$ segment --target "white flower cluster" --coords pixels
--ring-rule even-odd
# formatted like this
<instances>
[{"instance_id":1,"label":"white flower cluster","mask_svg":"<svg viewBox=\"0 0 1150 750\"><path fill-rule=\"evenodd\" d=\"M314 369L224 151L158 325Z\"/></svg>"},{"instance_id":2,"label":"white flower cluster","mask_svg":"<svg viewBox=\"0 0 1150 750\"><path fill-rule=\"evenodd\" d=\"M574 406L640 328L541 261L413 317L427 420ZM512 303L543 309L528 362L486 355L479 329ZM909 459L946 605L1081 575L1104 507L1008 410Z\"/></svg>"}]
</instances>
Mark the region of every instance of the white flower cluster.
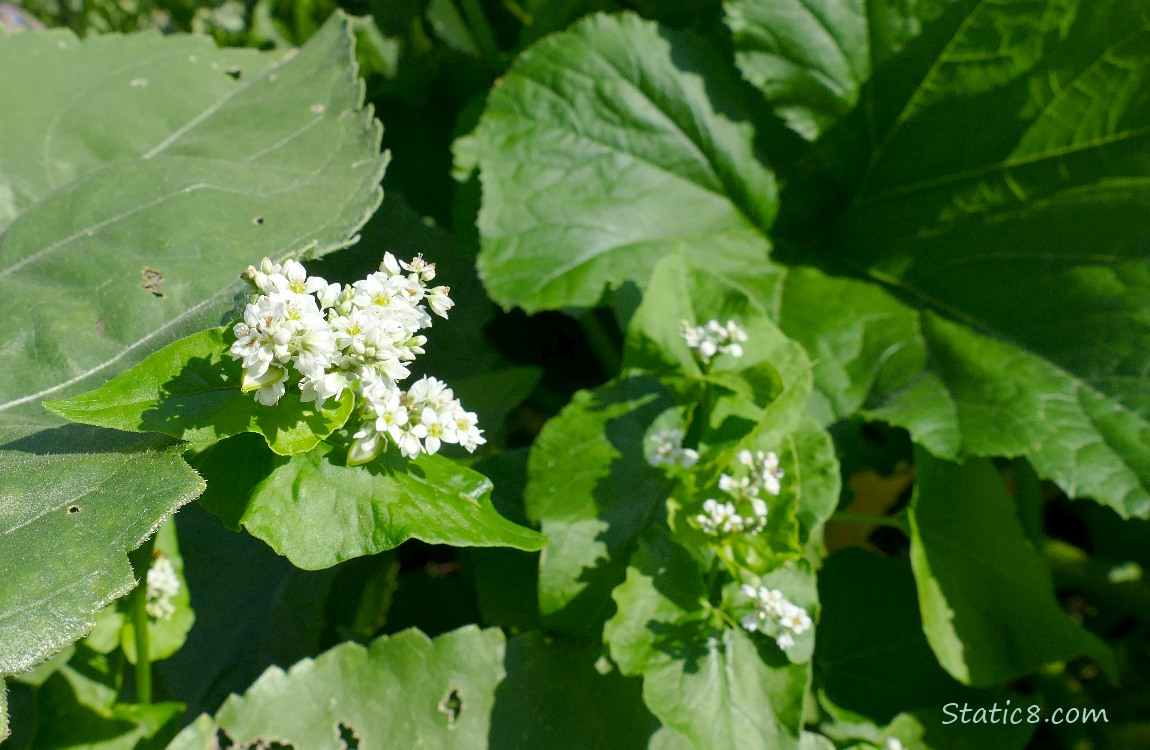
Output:
<instances>
[{"instance_id":1,"label":"white flower cluster","mask_svg":"<svg viewBox=\"0 0 1150 750\"><path fill-rule=\"evenodd\" d=\"M715 536L734 533L758 534L766 527L769 507L760 494L764 493L776 496L781 492L780 479L785 475L779 464L778 456L773 452L743 450L738 453L738 461L749 469L748 475L738 480L725 473L721 475L718 486L733 499L722 503L714 499L705 500L702 508L703 512L695 516L695 520L701 530ZM740 514L739 506L749 506L750 513Z\"/></svg>"},{"instance_id":2,"label":"white flower cluster","mask_svg":"<svg viewBox=\"0 0 1150 750\"><path fill-rule=\"evenodd\" d=\"M175 614L175 608L171 600L180 592L181 584L170 558L162 553L157 553L146 575L146 593L145 610L150 617L159 620L168 620Z\"/></svg>"},{"instance_id":3,"label":"white flower cluster","mask_svg":"<svg viewBox=\"0 0 1150 750\"><path fill-rule=\"evenodd\" d=\"M785 649L795 645L794 636L799 635L811 628L812 621L806 610L788 601L779 590L771 589L761 586L742 585L742 592L751 599L756 609L742 618L742 626L750 632L773 630L778 632L774 639L779 648Z\"/></svg>"},{"instance_id":4,"label":"white flower cluster","mask_svg":"<svg viewBox=\"0 0 1150 750\"><path fill-rule=\"evenodd\" d=\"M365 421L357 432L347 460L348 466L367 462L379 455L386 446L388 437L394 440L404 457L415 458L422 450L432 455L445 443L462 445L470 452L486 442L477 426L476 415L463 409L450 388L436 378L422 377L404 392L381 380L374 380L362 389Z\"/></svg>"},{"instance_id":5,"label":"white flower cluster","mask_svg":"<svg viewBox=\"0 0 1150 750\"><path fill-rule=\"evenodd\" d=\"M250 265L243 275L255 290L241 322L233 328L237 339L231 348L233 358L242 360L244 369L243 388L264 405L275 404L282 397L291 378L289 367L298 374L302 400L321 408L327 399L338 399L349 388L360 397L366 422L356 434L348 464L367 463L385 450L389 436L405 456L414 457L422 451L434 454L444 442L461 444L470 451L484 442L473 412L466 412L441 381L425 377L403 392L396 383L410 375L408 364L423 352L427 338L418 332L433 325L428 310L445 319L453 304L448 286L428 287L436 274L435 265L419 257L403 263L387 252L377 272L351 285L330 284L320 277L309 277L301 264L291 259L280 265L265 258L258 269Z\"/></svg>"},{"instance_id":6,"label":"white flower cluster","mask_svg":"<svg viewBox=\"0 0 1150 750\"><path fill-rule=\"evenodd\" d=\"M747 341L747 333L734 321L729 319L725 325L713 320L701 326L693 326L689 321L683 320L680 325L682 336L688 348L695 350L703 363L708 363L718 353L724 353L736 357L741 357L743 353L741 343Z\"/></svg>"},{"instance_id":7,"label":"white flower cluster","mask_svg":"<svg viewBox=\"0 0 1150 750\"><path fill-rule=\"evenodd\" d=\"M699 455L695 449L683 448L682 444L684 437L683 431L679 429L670 429L657 432L649 438L646 456L648 464L655 467L664 466L680 466L684 468L689 468L697 462Z\"/></svg>"}]
</instances>

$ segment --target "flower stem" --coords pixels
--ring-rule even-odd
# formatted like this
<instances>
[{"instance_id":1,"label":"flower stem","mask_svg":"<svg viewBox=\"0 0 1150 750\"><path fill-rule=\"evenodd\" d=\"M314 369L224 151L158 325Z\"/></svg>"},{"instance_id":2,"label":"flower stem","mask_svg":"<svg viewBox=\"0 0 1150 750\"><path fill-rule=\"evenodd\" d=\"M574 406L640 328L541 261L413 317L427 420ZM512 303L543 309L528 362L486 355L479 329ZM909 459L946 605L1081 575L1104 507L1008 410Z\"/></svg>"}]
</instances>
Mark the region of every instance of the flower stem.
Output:
<instances>
[{"instance_id":1,"label":"flower stem","mask_svg":"<svg viewBox=\"0 0 1150 750\"><path fill-rule=\"evenodd\" d=\"M135 632L135 661L136 695L137 703L147 705L152 702L152 674L150 658L150 620L146 609L147 601L147 574L152 562L152 556L155 540L153 535L131 555L135 573L139 578L139 583L131 595L130 612Z\"/></svg>"}]
</instances>

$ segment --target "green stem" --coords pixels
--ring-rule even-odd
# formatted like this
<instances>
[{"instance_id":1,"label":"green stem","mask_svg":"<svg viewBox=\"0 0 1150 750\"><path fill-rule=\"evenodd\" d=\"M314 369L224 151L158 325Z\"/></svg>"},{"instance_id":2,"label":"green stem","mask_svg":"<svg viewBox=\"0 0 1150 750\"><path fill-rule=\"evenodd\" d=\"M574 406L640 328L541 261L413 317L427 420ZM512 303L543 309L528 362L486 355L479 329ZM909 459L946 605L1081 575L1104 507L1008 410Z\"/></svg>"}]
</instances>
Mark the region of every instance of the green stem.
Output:
<instances>
[{"instance_id":1,"label":"green stem","mask_svg":"<svg viewBox=\"0 0 1150 750\"><path fill-rule=\"evenodd\" d=\"M1054 576L1056 585L1060 588L1072 588L1088 592L1096 603L1106 608L1131 615L1144 623L1150 621L1150 587L1143 581L1117 583L1110 581L1108 575L1112 564L1096 559L1077 547L1061 540L1050 539L1042 545L1041 551Z\"/></svg>"},{"instance_id":2,"label":"green stem","mask_svg":"<svg viewBox=\"0 0 1150 750\"><path fill-rule=\"evenodd\" d=\"M909 529L905 519L900 516L883 516L870 514L843 512L834 512L828 520L849 523L855 523L875 525L895 528L909 535Z\"/></svg>"},{"instance_id":3,"label":"green stem","mask_svg":"<svg viewBox=\"0 0 1150 750\"><path fill-rule=\"evenodd\" d=\"M461 7L468 24L475 37L476 41L488 63L497 69L501 68L501 52L490 24L482 7L480 0L461 0Z\"/></svg>"},{"instance_id":4,"label":"green stem","mask_svg":"<svg viewBox=\"0 0 1150 750\"><path fill-rule=\"evenodd\" d=\"M590 310L578 319L581 330L588 345L591 349L604 372L608 377L612 377L620 371L622 363L616 339L597 315L595 310Z\"/></svg>"},{"instance_id":5,"label":"green stem","mask_svg":"<svg viewBox=\"0 0 1150 750\"><path fill-rule=\"evenodd\" d=\"M703 392L693 409L690 418L690 422L683 441L684 446L697 447L704 435L709 421L711 405L711 384L703 380Z\"/></svg>"},{"instance_id":6,"label":"green stem","mask_svg":"<svg viewBox=\"0 0 1150 750\"><path fill-rule=\"evenodd\" d=\"M502 0L503 7L510 13L524 26L530 26L533 22L532 16L518 3L513 0Z\"/></svg>"},{"instance_id":7,"label":"green stem","mask_svg":"<svg viewBox=\"0 0 1150 750\"><path fill-rule=\"evenodd\" d=\"M147 574L151 564L155 540L153 536L132 554L134 569L140 581L133 593L130 605L131 615L135 632L135 670L137 703L147 705L152 702L152 674L150 658L150 619L146 609L147 601Z\"/></svg>"}]
</instances>

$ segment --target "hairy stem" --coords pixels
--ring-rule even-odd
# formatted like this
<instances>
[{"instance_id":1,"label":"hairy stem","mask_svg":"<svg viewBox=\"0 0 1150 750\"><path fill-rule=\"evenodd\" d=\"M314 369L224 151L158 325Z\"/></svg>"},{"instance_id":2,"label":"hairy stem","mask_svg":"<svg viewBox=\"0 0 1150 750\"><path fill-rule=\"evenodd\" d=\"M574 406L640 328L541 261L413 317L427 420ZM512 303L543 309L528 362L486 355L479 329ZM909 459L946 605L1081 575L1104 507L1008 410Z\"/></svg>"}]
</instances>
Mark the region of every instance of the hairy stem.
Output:
<instances>
[{"instance_id":1,"label":"hairy stem","mask_svg":"<svg viewBox=\"0 0 1150 750\"><path fill-rule=\"evenodd\" d=\"M150 656L149 616L146 609L147 601L147 574L152 562L152 554L155 540L153 536L131 555L135 573L139 578L139 583L131 595L130 612L135 632L135 658L136 697L138 703L146 705L152 703L152 674Z\"/></svg>"}]
</instances>

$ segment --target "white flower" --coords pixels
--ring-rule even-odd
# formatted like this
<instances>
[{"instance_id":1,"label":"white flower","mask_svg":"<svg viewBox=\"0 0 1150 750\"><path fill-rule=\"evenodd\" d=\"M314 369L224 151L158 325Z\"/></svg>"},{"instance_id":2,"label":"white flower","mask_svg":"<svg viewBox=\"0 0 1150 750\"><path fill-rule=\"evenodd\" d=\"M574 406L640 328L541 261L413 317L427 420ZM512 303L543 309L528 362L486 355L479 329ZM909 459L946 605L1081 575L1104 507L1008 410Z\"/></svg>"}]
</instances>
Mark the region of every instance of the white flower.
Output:
<instances>
[{"instance_id":1,"label":"white flower","mask_svg":"<svg viewBox=\"0 0 1150 750\"><path fill-rule=\"evenodd\" d=\"M277 403L291 383L298 384L302 400L323 408L327 400L340 398L348 388L358 395L363 422L355 427L347 462L353 465L374 459L393 441L407 458L438 451L444 443L458 443L471 452L486 442L473 412L466 412L445 383L426 376L403 392L397 384L411 375L408 364L422 354L428 338L419 331L432 325L431 311L444 318L453 305L447 287L427 288L436 275L435 265L418 256L407 263L399 261L390 253L385 254L378 271L350 285L329 284L322 278L308 276L303 265L293 259L278 264L265 257L258 269L250 265L243 275L256 292L244 310L243 320L234 326L236 340L231 347L232 358L241 361L244 371L242 389L267 406Z\"/></svg>"},{"instance_id":2,"label":"white flower","mask_svg":"<svg viewBox=\"0 0 1150 750\"><path fill-rule=\"evenodd\" d=\"M430 290L427 297L427 302L432 311L439 316L446 319L448 317L447 313L455 304L448 296L450 288L446 286L439 286Z\"/></svg>"},{"instance_id":3,"label":"white flower","mask_svg":"<svg viewBox=\"0 0 1150 750\"><path fill-rule=\"evenodd\" d=\"M811 628L813 623L806 609L788 601L780 590L745 584L741 588L741 592L751 600L754 611L743 617L741 623L746 630L753 632L767 632L774 635L778 646L782 649L789 648L795 644L794 636L802 634Z\"/></svg>"},{"instance_id":4,"label":"white flower","mask_svg":"<svg viewBox=\"0 0 1150 750\"><path fill-rule=\"evenodd\" d=\"M727 534L738 531L742 531L745 527L745 521L742 516L737 513L734 505L729 502L721 503L714 499L708 499L703 502L702 513L695 516L695 520L701 530L708 534L713 535Z\"/></svg>"},{"instance_id":5,"label":"white flower","mask_svg":"<svg viewBox=\"0 0 1150 750\"><path fill-rule=\"evenodd\" d=\"M301 401L306 402L316 401L316 409L322 409L325 402L329 399L339 399L347 388L351 385L347 373L336 371L323 374L317 378L313 378L306 376L301 380Z\"/></svg>"},{"instance_id":6,"label":"white flower","mask_svg":"<svg viewBox=\"0 0 1150 750\"><path fill-rule=\"evenodd\" d=\"M904 745L900 740L894 737L888 737L883 746L883 750L904 750Z\"/></svg>"},{"instance_id":7,"label":"white flower","mask_svg":"<svg viewBox=\"0 0 1150 750\"><path fill-rule=\"evenodd\" d=\"M171 601L180 592L181 583L169 557L160 552L156 552L151 566L148 570L146 577L145 610L154 619L170 619L175 612L175 608Z\"/></svg>"},{"instance_id":8,"label":"white flower","mask_svg":"<svg viewBox=\"0 0 1150 750\"><path fill-rule=\"evenodd\" d=\"M696 450L682 447L684 435L681 429L671 429L660 431L649 437L647 446L646 457L649 466L680 466L688 469L697 462L699 455Z\"/></svg>"},{"instance_id":9,"label":"white flower","mask_svg":"<svg viewBox=\"0 0 1150 750\"><path fill-rule=\"evenodd\" d=\"M421 422L427 431L424 441L425 450L429 455L438 452L442 442L457 443L458 441L454 427L453 415L438 411L430 405L423 409L421 416Z\"/></svg>"},{"instance_id":10,"label":"white flower","mask_svg":"<svg viewBox=\"0 0 1150 750\"><path fill-rule=\"evenodd\" d=\"M716 320L712 320L701 326L695 326L685 320L680 323L681 335L688 348L695 350L700 360L706 364L720 352L737 358L743 355L741 343L747 340L746 332L734 321L730 320L723 324Z\"/></svg>"}]
</instances>

